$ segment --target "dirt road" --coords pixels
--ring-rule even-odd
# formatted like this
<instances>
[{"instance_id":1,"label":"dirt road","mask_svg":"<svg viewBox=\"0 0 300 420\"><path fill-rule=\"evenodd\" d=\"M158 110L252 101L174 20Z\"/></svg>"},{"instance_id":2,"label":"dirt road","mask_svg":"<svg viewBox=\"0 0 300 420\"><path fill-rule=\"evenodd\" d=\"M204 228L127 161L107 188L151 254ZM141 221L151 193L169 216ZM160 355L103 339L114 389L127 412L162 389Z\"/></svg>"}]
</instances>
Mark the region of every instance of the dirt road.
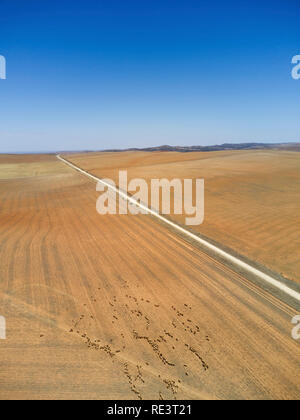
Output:
<instances>
[{"instance_id":1,"label":"dirt road","mask_svg":"<svg viewBox=\"0 0 300 420\"><path fill-rule=\"evenodd\" d=\"M189 239L194 241L206 250L211 255L223 258L225 263L232 264L235 270L243 269L247 273L258 278L269 286L270 286L278 290L278 292L284 294L288 299L292 299L296 305L300 305L300 293L295 288L299 289L296 284L294 286L292 282L288 285L283 281L278 280L278 279L267 274L239 258L204 239L162 215L157 211L141 203L116 187L99 178L84 170L58 155L57 156L58 159L76 171L101 184L110 191L117 194L121 199L125 200L125 207L127 203L132 204L142 210L147 214L152 216L164 224L166 224L178 233L182 234Z\"/></svg>"}]
</instances>

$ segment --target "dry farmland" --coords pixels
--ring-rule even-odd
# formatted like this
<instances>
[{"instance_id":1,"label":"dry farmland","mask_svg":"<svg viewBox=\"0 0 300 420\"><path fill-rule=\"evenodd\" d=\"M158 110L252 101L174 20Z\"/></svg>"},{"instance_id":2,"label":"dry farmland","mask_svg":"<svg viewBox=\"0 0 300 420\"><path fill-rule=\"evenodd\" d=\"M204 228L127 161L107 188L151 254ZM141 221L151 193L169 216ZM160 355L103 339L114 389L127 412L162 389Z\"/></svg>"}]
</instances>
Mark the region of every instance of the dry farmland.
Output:
<instances>
[{"instance_id":1,"label":"dry farmland","mask_svg":"<svg viewBox=\"0 0 300 420\"><path fill-rule=\"evenodd\" d=\"M117 182L119 169L127 169L129 178L145 178L148 182L152 178L192 178L205 178L205 220L202 225L193 227L195 231L240 254L300 284L300 261L299 257L300 239L300 151L270 150L253 150L251 151L231 151L192 153L163 152L92 153L67 156L70 160L84 169L100 177L109 177ZM183 216L173 215L172 218L184 224Z\"/></svg>"},{"instance_id":2,"label":"dry farmland","mask_svg":"<svg viewBox=\"0 0 300 420\"><path fill-rule=\"evenodd\" d=\"M293 309L176 234L147 215L99 216L95 209L97 195L94 182L58 161L55 156L2 156L0 160L0 314L7 320L7 340L0 340L0 399L150 399L223 399L227 398L250 399L298 399L300 395L300 345L291 336ZM211 155L146 154L102 155L71 157L80 165L99 175L112 177L118 167L129 168L131 175L158 176L163 171L172 177L185 175L204 176L207 180L207 221L200 231L261 261L291 276L299 273L299 263L296 257L299 208L299 159L290 151L280 156L251 152L248 157L238 153ZM286 220L278 211L278 207L290 218ZM261 199L266 192L263 213ZM275 168L280 162L281 172Z\"/></svg>"}]
</instances>

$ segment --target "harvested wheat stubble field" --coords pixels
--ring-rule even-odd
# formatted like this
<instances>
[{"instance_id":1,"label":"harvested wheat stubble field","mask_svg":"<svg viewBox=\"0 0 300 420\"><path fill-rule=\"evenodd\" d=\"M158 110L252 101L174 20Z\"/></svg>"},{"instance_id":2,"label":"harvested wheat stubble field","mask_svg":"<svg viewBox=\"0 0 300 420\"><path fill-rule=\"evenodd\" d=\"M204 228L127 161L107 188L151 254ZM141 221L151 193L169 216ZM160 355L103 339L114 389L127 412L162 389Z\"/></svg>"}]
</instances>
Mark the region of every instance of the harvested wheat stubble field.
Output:
<instances>
[{"instance_id":1,"label":"harvested wheat stubble field","mask_svg":"<svg viewBox=\"0 0 300 420\"><path fill-rule=\"evenodd\" d=\"M13 165L20 165L21 176L15 166L13 178L5 176L9 162L2 156L0 160L0 262L0 314L7 319L7 339L0 342L0 399L7 399L158 399L223 399L227 398L248 399L300 398L300 344L291 338L291 318L296 311L255 286L246 279L183 240L148 216L99 216L95 210L96 198L95 183L67 167L53 156L33 157L31 162L22 157L14 158Z\"/></svg>"},{"instance_id":2,"label":"harvested wheat stubble field","mask_svg":"<svg viewBox=\"0 0 300 420\"><path fill-rule=\"evenodd\" d=\"M67 156L70 161L97 176L111 178L117 182L119 169L128 170L128 178L144 178L150 183L151 178L181 178L205 178L205 220L202 225L193 227L194 232L201 234L296 282L300 283L300 261L299 257L300 239L300 154L296 147L295 151L277 150L255 150L186 153L170 152L136 152L72 154ZM174 220L184 224L184 217L172 214Z\"/></svg>"}]
</instances>

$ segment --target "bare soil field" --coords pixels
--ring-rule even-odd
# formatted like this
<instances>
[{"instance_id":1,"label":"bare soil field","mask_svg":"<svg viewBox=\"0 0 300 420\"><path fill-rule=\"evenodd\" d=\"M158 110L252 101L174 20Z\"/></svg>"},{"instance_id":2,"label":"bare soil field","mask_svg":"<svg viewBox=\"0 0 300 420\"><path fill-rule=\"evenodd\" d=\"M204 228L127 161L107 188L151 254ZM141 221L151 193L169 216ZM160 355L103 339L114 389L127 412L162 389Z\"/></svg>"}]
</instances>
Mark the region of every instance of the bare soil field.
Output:
<instances>
[{"instance_id":1,"label":"bare soil field","mask_svg":"<svg viewBox=\"0 0 300 420\"><path fill-rule=\"evenodd\" d=\"M97 215L95 183L67 167L53 156L34 159L24 171L25 160L18 162L23 179L15 170L15 178L0 180L0 314L7 320L7 340L0 340L0 399L209 399L277 399L300 399L300 344L291 338L291 319L295 311L252 284L248 280L184 241L171 231L146 215L104 216ZM1 177L5 178L6 162L3 156L0 166ZM100 173L101 159L89 163ZM112 174L115 169L107 166L102 175ZM31 164L40 166L37 176ZM48 174L44 164L52 168Z\"/></svg>"},{"instance_id":2,"label":"bare soil field","mask_svg":"<svg viewBox=\"0 0 300 420\"><path fill-rule=\"evenodd\" d=\"M128 170L129 178L144 178L150 183L151 178L192 178L203 178L205 182L205 219L203 225L191 227L193 230L242 255L265 266L287 278L300 283L300 262L299 258L300 240L300 155L298 151L275 150L250 150L246 151L228 151L187 153L165 152L133 152L72 154L67 157L70 161L97 176L110 178L118 182L118 170ZM184 225L184 217L172 214L172 219Z\"/></svg>"},{"instance_id":3,"label":"bare soil field","mask_svg":"<svg viewBox=\"0 0 300 420\"><path fill-rule=\"evenodd\" d=\"M55 175L57 172L62 173L66 173L68 172L66 168L61 168L57 161L54 155L0 155L0 180L5 179L10 179L30 177L34 177L46 175Z\"/></svg>"}]
</instances>

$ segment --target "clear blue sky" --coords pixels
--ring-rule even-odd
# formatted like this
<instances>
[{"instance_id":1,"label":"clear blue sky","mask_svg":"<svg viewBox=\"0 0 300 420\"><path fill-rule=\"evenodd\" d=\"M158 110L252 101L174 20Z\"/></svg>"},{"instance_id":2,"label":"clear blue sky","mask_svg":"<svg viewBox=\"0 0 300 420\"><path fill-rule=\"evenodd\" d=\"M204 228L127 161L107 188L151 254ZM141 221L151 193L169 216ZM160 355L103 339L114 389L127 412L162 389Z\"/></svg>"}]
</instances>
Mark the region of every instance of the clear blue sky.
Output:
<instances>
[{"instance_id":1,"label":"clear blue sky","mask_svg":"<svg viewBox=\"0 0 300 420\"><path fill-rule=\"evenodd\" d=\"M292 57L300 52L300 2L296 0L203 1L199 0L81 0L0 0L0 54L5 56L7 61L7 80L0 80L0 152L69 150L140 147L164 144L187 145L253 141L258 142L300 141L300 81L291 79Z\"/></svg>"}]
</instances>

